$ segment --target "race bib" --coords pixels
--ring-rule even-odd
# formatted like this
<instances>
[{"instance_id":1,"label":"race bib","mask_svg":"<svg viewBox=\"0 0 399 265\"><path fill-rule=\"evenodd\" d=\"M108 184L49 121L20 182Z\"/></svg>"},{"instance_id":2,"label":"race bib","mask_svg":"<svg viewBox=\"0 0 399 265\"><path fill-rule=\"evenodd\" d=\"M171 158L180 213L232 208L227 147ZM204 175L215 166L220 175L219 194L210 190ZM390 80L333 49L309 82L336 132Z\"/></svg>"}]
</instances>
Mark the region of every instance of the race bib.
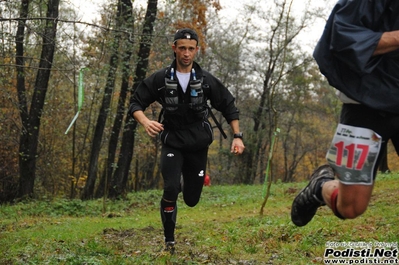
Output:
<instances>
[{"instance_id":1,"label":"race bib","mask_svg":"<svg viewBox=\"0 0 399 265\"><path fill-rule=\"evenodd\" d=\"M330 147L327 153L326 158L331 167L335 170L340 181L345 184L351 185L355 184L372 185L374 170L381 145L382 140L380 135L369 129L340 124L339 123Z\"/></svg>"}]
</instances>

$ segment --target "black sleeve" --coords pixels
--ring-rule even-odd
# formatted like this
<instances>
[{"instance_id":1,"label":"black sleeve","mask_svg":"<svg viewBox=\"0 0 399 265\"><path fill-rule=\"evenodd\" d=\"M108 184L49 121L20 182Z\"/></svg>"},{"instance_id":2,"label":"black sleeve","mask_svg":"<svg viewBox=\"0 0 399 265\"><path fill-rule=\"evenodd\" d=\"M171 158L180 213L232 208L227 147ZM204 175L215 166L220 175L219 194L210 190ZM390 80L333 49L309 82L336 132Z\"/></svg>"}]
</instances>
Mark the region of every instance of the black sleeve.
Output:
<instances>
[{"instance_id":1,"label":"black sleeve","mask_svg":"<svg viewBox=\"0 0 399 265\"><path fill-rule=\"evenodd\" d=\"M229 90L222 84L220 80L208 73L204 71L204 77L206 80L206 82L209 86L209 93L208 97L210 101L212 107L221 112L225 119L229 123L233 120L239 120L239 111L235 105L235 99Z\"/></svg>"},{"instance_id":2,"label":"black sleeve","mask_svg":"<svg viewBox=\"0 0 399 265\"><path fill-rule=\"evenodd\" d=\"M142 81L138 86L134 92L133 98L128 111L129 115L132 115L134 112L139 110L144 111L151 104L156 101L160 101L160 92L164 86L164 76L165 70L160 70L150 76Z\"/></svg>"},{"instance_id":3,"label":"black sleeve","mask_svg":"<svg viewBox=\"0 0 399 265\"><path fill-rule=\"evenodd\" d=\"M364 1L360 0L354 1L344 1L340 0L332 14L331 37L330 48L336 58L341 61L360 74L369 73L379 64L380 57L373 57L374 50L377 46L382 34L381 26L384 7L382 2L378 1Z\"/></svg>"}]
</instances>

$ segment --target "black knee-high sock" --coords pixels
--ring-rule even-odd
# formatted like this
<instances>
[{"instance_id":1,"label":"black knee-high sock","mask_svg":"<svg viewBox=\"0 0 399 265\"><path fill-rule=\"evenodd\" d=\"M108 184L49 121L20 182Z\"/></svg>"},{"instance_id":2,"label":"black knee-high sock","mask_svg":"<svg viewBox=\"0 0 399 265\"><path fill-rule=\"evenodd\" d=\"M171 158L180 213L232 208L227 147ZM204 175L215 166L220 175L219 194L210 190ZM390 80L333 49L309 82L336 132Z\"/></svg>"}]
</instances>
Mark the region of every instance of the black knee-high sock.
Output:
<instances>
[{"instance_id":1,"label":"black knee-high sock","mask_svg":"<svg viewBox=\"0 0 399 265\"><path fill-rule=\"evenodd\" d=\"M168 202L162 199L161 198L160 209L161 218L164 230L165 242L175 241L174 236L174 232L176 223L177 211L177 206L176 202Z\"/></svg>"}]
</instances>

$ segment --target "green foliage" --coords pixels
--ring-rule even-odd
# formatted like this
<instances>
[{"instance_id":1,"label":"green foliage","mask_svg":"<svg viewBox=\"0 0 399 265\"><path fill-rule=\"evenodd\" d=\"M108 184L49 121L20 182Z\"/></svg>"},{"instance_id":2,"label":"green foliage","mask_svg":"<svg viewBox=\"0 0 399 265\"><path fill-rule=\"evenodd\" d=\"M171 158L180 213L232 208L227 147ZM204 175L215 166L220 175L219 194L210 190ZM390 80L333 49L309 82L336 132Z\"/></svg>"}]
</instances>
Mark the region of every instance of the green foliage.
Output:
<instances>
[{"instance_id":1,"label":"green foliage","mask_svg":"<svg viewBox=\"0 0 399 265\"><path fill-rule=\"evenodd\" d=\"M271 186L271 194L263 215L259 214L262 197L262 185L213 186L204 188L202 199L196 207L192 208L185 206L180 196L178 202L179 208L176 233L176 254L172 256L163 252L163 238L159 213L159 202L163 191L155 190L128 194L124 200L106 201L106 213L102 212L103 204L102 200L86 201L74 200L32 201L0 206L0 264L246 264L316 264L321 263L326 241L342 242L346 241L357 242L362 241L399 242L399 229L396 224L399 213L397 191L399 187L399 173L378 175L371 203L365 214L358 219L342 221L333 216L326 207L321 208L312 221L307 226L299 228L290 222L290 209L293 198L306 183L289 184L280 182Z\"/></svg>"}]
</instances>

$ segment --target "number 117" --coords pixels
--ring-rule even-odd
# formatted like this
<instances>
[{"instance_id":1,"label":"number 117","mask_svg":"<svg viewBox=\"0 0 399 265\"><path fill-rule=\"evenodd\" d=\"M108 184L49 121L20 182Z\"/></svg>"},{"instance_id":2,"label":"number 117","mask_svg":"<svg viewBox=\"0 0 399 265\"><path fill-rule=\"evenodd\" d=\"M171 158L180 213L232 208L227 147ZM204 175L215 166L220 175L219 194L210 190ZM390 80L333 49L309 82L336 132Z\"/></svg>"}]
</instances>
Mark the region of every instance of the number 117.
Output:
<instances>
[{"instance_id":1,"label":"number 117","mask_svg":"<svg viewBox=\"0 0 399 265\"><path fill-rule=\"evenodd\" d=\"M338 166L342 166L342 162L344 155L345 150L347 150L347 160L346 167L352 169L355 163L355 158L356 150L360 150L360 154L356 165L356 170L361 170L363 167L365 163L369 153L369 147L368 145L360 144L350 144L345 146L345 143L342 141L339 142L334 144L337 149L336 156L336 165Z\"/></svg>"}]
</instances>

